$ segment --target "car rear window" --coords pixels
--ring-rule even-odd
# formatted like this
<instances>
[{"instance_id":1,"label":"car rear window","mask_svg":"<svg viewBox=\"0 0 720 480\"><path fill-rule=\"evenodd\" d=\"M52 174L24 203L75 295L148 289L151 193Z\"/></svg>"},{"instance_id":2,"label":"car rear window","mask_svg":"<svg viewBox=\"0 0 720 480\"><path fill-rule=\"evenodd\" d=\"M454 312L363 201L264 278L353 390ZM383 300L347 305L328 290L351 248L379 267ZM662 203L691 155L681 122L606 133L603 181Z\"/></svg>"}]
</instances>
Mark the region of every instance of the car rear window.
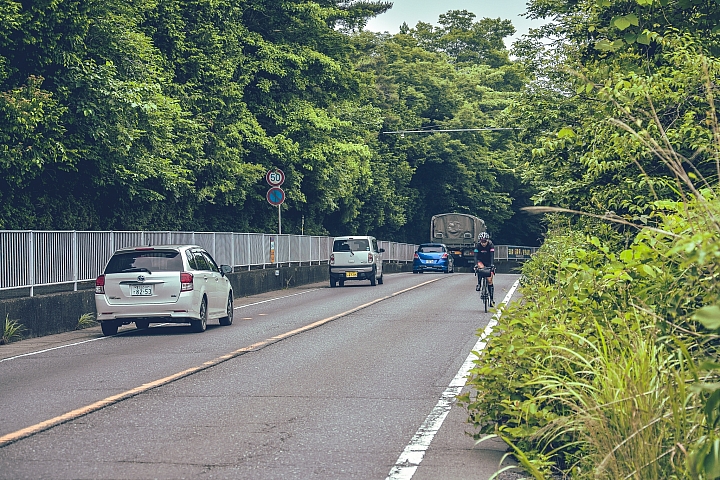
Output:
<instances>
[{"instance_id":1,"label":"car rear window","mask_svg":"<svg viewBox=\"0 0 720 480\"><path fill-rule=\"evenodd\" d=\"M116 254L112 257L107 266L104 273L107 274L140 271L148 271L152 272L159 271L183 271L183 264L181 254L177 251L136 251L134 252L125 252Z\"/></svg>"},{"instance_id":2,"label":"car rear window","mask_svg":"<svg viewBox=\"0 0 720 480\"><path fill-rule=\"evenodd\" d=\"M366 239L349 239L345 240L335 240L333 246L333 252L354 251L352 252L361 251L370 251L369 241Z\"/></svg>"},{"instance_id":3,"label":"car rear window","mask_svg":"<svg viewBox=\"0 0 720 480\"><path fill-rule=\"evenodd\" d=\"M441 246L435 246L429 245L431 246L425 245L427 246L420 246L418 250L418 252L423 253L440 253L444 252L444 248Z\"/></svg>"}]
</instances>

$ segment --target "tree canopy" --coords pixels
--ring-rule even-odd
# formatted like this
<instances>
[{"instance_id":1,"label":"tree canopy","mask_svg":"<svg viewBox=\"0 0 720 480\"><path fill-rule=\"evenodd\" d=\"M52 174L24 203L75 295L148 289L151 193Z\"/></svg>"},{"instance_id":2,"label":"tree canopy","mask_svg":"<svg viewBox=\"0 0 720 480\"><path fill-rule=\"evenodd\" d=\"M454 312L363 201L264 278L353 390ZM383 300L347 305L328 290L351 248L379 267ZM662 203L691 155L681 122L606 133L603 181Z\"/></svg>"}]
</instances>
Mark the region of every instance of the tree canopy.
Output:
<instances>
[{"instance_id":1,"label":"tree canopy","mask_svg":"<svg viewBox=\"0 0 720 480\"><path fill-rule=\"evenodd\" d=\"M529 204L533 192L518 170L519 135L510 131L391 135L382 132L401 129L458 129L510 126L504 113L526 84L525 67L511 60L502 39L515 32L509 20L479 18L467 11L450 11L439 18L437 27L421 23L392 36L364 31L368 19L391 8L391 1L229 0L206 2L191 0L85 1L65 0L46 2L5 0L0 3L0 166L0 229L146 229L274 231L274 214L266 199L265 171L279 167L286 173L283 232L319 234L369 233L399 241L426 242L431 215L455 210L484 217L499 242L536 244L540 223L523 218L518 208Z\"/></svg>"}]
</instances>

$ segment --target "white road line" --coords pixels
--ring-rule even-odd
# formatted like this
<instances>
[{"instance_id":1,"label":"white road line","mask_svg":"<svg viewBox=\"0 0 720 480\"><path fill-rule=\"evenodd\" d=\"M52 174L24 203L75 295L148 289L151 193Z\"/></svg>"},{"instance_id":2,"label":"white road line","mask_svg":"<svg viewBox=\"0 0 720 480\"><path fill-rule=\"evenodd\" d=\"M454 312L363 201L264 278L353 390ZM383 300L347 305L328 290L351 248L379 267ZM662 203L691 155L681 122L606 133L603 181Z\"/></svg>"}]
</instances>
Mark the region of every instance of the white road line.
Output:
<instances>
[{"instance_id":1,"label":"white road line","mask_svg":"<svg viewBox=\"0 0 720 480\"><path fill-rule=\"evenodd\" d=\"M288 338L318 327L404 293L438 281L440 279L433 279L352 308L346 311L252 344L185 370L114 395L55 417L4 435L0 435L0 448L12 443L67 422L99 410L150 390L189 376L250 352L254 352Z\"/></svg>"},{"instance_id":2,"label":"white road line","mask_svg":"<svg viewBox=\"0 0 720 480\"><path fill-rule=\"evenodd\" d=\"M320 289L312 289L289 295L278 297L257 302L245 305L234 307L234 310L244 308L261 304L281 299L289 298L311 292L319 290Z\"/></svg>"},{"instance_id":3,"label":"white road line","mask_svg":"<svg viewBox=\"0 0 720 480\"><path fill-rule=\"evenodd\" d=\"M0 359L0 363L24 357L31 356L55 350L101 340L105 340L111 337L100 337L64 345L54 347L9 357L4 359ZM319 289L312 289L303 292L265 300L237 307L233 309L239 309L273 301L300 295L314 291ZM174 325L171 322L166 324L159 324L154 326ZM125 332L121 332L120 334L127 333Z\"/></svg>"},{"instance_id":4,"label":"white road line","mask_svg":"<svg viewBox=\"0 0 720 480\"><path fill-rule=\"evenodd\" d=\"M465 386L469 372L473 367L476 356L473 352L479 352L486 347L488 338L497 324L504 308L510 300L519 284L519 279L512 286L496 312L488 323L480 337L454 378L443 393L435 406L405 448L392 468L386 480L410 480L413 476L423 459L434 437L437 433L448 414L457 396Z\"/></svg>"},{"instance_id":5,"label":"white road line","mask_svg":"<svg viewBox=\"0 0 720 480\"><path fill-rule=\"evenodd\" d=\"M63 345L50 348L38 351L22 354L10 357L4 359L0 359L0 363L7 361L12 360L23 357L30 356L55 350L72 346L74 346L90 342L101 340L108 338L109 337L100 337L69 344Z\"/></svg>"}]
</instances>

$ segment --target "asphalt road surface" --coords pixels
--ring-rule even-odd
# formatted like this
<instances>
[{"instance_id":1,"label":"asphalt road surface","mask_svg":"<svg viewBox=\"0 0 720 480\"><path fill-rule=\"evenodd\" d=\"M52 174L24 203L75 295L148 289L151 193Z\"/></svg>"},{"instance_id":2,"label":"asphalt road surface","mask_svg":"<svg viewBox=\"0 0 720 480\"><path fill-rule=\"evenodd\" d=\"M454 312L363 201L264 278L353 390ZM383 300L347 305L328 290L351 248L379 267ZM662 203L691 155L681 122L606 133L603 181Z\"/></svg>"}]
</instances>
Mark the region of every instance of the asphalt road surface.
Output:
<instances>
[{"instance_id":1,"label":"asphalt road surface","mask_svg":"<svg viewBox=\"0 0 720 480\"><path fill-rule=\"evenodd\" d=\"M482 348L478 334L494 323L493 312L484 313L471 274L402 274L386 275L384 284L373 287L364 281L330 289L327 282L235 300L234 325L223 327L212 321L205 333L191 333L189 325L154 325L145 331L123 326L117 336L102 337L99 327L0 346L0 479L394 479L487 479L498 470L506 446L492 441L474 446L464 408L452 405L476 349ZM497 275L495 296L498 303L514 292L518 275Z\"/></svg>"}]
</instances>

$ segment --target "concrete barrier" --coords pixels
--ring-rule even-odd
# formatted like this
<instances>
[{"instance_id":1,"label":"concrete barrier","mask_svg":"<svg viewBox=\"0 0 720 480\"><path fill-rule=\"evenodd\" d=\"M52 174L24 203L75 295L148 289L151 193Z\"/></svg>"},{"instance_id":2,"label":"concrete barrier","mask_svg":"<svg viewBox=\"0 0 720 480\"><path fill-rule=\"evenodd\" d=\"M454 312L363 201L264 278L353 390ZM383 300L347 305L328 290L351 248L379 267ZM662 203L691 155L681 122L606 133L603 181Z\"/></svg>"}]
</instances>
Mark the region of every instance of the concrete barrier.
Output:
<instances>
[{"instance_id":1,"label":"concrete barrier","mask_svg":"<svg viewBox=\"0 0 720 480\"><path fill-rule=\"evenodd\" d=\"M22 338L31 338L77 330L80 317L85 314L96 314L94 295L94 284L85 284L83 290L39 295L28 297L0 299L0 321L4 321L6 317L19 323L23 326ZM240 271L229 274L235 298L244 297L318 282L329 281L328 264L305 266L292 266ZM394 263L383 263L384 273L395 273L412 270L412 264Z\"/></svg>"}]
</instances>

